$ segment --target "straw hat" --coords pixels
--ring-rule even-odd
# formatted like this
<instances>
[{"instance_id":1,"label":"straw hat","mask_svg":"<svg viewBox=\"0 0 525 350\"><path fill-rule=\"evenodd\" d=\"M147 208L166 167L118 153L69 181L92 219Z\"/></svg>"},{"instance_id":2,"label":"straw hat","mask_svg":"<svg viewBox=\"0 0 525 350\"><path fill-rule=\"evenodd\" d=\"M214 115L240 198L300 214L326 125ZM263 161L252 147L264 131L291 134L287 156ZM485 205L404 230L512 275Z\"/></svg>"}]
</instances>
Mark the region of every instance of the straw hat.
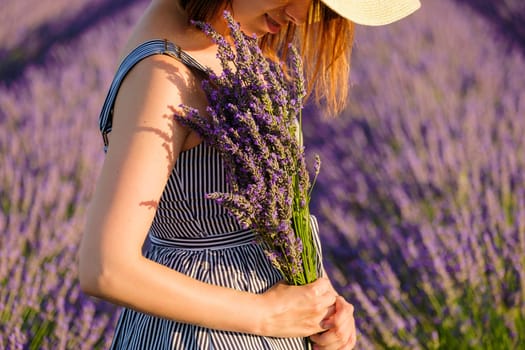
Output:
<instances>
[{"instance_id":1,"label":"straw hat","mask_svg":"<svg viewBox=\"0 0 525 350\"><path fill-rule=\"evenodd\" d=\"M340 15L358 24L374 26L388 24L398 20L412 13L420 7L420 0L320 0L326 5Z\"/></svg>"}]
</instances>

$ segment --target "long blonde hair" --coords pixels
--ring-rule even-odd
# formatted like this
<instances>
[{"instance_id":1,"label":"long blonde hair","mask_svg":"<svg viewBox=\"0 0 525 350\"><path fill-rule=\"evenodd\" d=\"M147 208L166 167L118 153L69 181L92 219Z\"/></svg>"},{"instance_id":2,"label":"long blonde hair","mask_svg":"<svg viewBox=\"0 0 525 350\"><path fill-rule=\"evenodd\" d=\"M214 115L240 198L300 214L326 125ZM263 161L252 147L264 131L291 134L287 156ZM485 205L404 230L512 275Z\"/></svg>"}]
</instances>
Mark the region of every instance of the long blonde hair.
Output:
<instances>
[{"instance_id":1,"label":"long blonde hair","mask_svg":"<svg viewBox=\"0 0 525 350\"><path fill-rule=\"evenodd\" d=\"M260 39L261 48L270 56L284 58L287 53L289 43L294 43L300 50L303 60L304 69L308 90L308 96L312 97L317 104L325 107L327 114L336 115L344 109L347 101L349 81L350 63L354 32L354 24L327 8L320 0L313 0L309 10L306 24L296 25L290 22L279 34L267 34ZM231 0L219 0L215 1L201 0L180 0L190 19L201 21L209 21L218 13L222 13L223 9L231 8Z\"/></svg>"}]
</instances>

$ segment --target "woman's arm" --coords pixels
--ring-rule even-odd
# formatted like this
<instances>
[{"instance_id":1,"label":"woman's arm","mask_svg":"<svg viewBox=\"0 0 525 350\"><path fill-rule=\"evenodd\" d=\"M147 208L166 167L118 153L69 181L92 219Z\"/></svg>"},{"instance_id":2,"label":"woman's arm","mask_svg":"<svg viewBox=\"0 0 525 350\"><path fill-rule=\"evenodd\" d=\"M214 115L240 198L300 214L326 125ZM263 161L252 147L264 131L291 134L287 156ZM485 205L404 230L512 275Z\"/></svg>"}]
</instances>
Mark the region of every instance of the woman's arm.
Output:
<instances>
[{"instance_id":1,"label":"woman's arm","mask_svg":"<svg viewBox=\"0 0 525 350\"><path fill-rule=\"evenodd\" d=\"M275 336L305 336L322 330L319 324L336 299L326 278L305 287L292 287L279 284L261 296L203 283L143 257L141 248L154 216L156 206L189 131L174 121L172 107L183 103L204 109L202 105L205 101L195 79L183 65L169 57L156 55L142 61L127 76L120 89L115 105L110 144L91 203L80 249L80 284L86 293L153 315L211 328Z\"/></svg>"}]
</instances>

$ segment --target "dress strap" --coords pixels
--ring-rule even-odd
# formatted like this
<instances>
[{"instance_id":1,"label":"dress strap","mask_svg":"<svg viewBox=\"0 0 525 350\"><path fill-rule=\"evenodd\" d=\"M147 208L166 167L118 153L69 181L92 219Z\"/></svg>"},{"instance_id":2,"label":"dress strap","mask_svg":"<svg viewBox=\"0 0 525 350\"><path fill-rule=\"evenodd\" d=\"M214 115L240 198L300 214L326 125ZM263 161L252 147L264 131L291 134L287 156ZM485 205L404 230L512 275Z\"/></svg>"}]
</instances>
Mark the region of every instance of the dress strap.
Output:
<instances>
[{"instance_id":1,"label":"dress strap","mask_svg":"<svg viewBox=\"0 0 525 350\"><path fill-rule=\"evenodd\" d=\"M211 72L210 69L201 64L175 44L167 40L155 39L142 43L130 52L122 61L118 68L103 105L99 118L99 126L104 142L104 152L106 152L108 147L108 134L112 128L113 106L120 86L125 77L128 73L138 62L147 57L158 54L163 54L175 58L187 66L207 76Z\"/></svg>"}]
</instances>

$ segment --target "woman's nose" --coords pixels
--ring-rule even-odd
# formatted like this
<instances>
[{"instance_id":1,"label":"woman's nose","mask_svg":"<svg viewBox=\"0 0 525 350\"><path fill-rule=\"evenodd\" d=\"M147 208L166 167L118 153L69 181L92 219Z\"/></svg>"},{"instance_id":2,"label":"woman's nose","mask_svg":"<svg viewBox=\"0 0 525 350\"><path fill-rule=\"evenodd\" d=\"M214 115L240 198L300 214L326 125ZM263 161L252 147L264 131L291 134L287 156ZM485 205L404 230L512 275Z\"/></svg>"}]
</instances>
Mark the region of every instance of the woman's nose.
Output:
<instances>
[{"instance_id":1,"label":"woman's nose","mask_svg":"<svg viewBox=\"0 0 525 350\"><path fill-rule=\"evenodd\" d=\"M295 24L299 25L304 23L307 20L308 10L312 0L291 0L284 9L284 11L289 20Z\"/></svg>"}]
</instances>

